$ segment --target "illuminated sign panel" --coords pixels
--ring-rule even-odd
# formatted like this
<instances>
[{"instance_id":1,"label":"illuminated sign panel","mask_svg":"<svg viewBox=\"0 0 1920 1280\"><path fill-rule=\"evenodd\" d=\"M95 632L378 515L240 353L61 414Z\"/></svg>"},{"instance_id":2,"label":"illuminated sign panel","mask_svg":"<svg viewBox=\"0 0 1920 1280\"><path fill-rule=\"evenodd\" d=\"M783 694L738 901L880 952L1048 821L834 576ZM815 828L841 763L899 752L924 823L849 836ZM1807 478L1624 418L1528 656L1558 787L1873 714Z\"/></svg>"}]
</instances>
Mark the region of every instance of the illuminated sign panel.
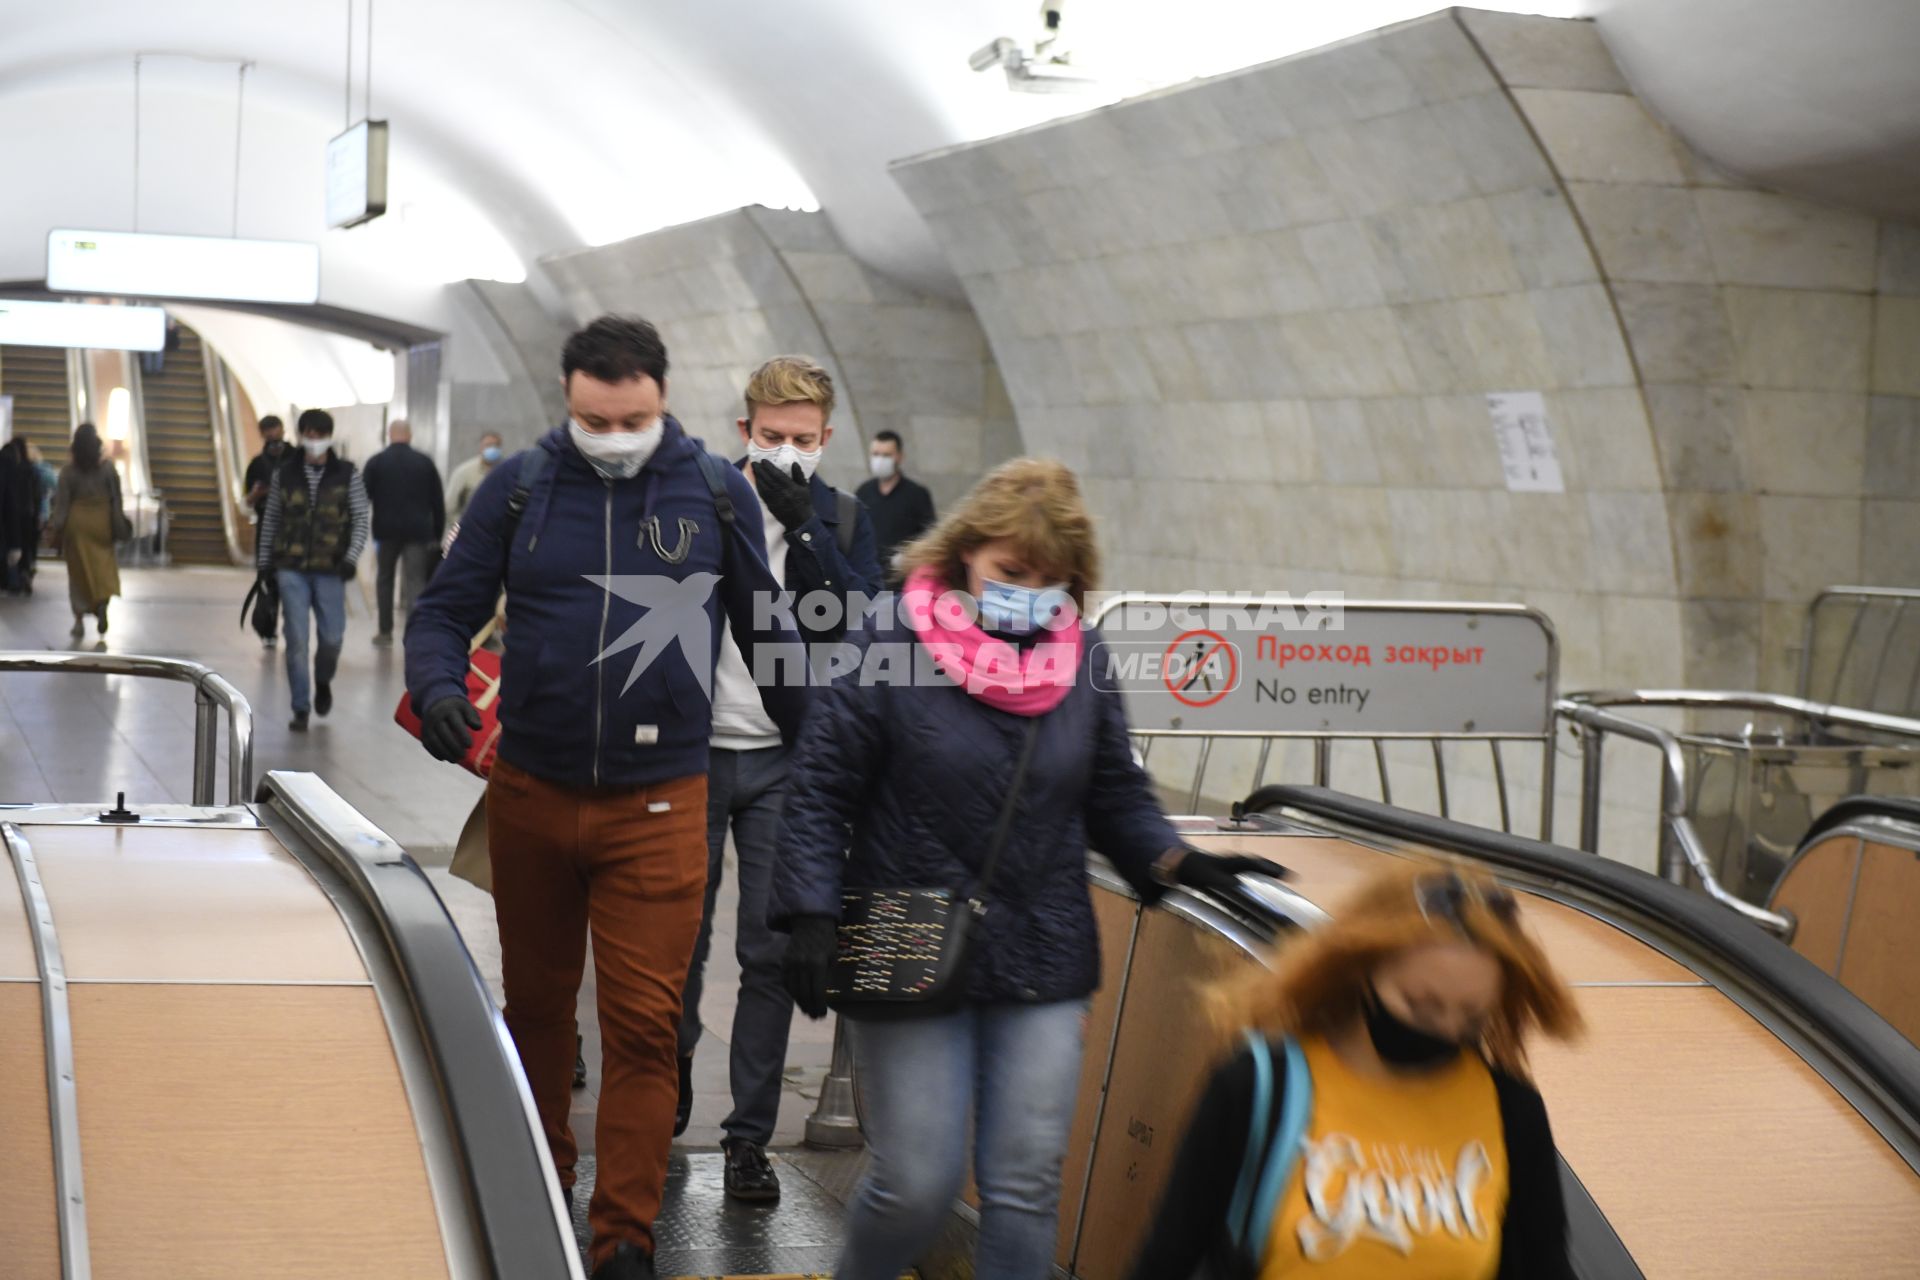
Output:
<instances>
[{"instance_id":1,"label":"illuminated sign panel","mask_svg":"<svg viewBox=\"0 0 1920 1280\"><path fill-rule=\"evenodd\" d=\"M82 349L158 351L165 345L166 314L162 308L0 299L0 344Z\"/></svg>"},{"instance_id":2,"label":"illuminated sign panel","mask_svg":"<svg viewBox=\"0 0 1920 1280\"><path fill-rule=\"evenodd\" d=\"M383 214L387 207L388 123L383 121L363 121L329 141L326 154L326 220L329 227L342 228L354 226Z\"/></svg>"},{"instance_id":3,"label":"illuminated sign panel","mask_svg":"<svg viewBox=\"0 0 1920 1280\"><path fill-rule=\"evenodd\" d=\"M105 293L134 296L314 304L319 296L319 246L312 243L65 229L55 229L48 237L47 288L56 292Z\"/></svg>"}]
</instances>

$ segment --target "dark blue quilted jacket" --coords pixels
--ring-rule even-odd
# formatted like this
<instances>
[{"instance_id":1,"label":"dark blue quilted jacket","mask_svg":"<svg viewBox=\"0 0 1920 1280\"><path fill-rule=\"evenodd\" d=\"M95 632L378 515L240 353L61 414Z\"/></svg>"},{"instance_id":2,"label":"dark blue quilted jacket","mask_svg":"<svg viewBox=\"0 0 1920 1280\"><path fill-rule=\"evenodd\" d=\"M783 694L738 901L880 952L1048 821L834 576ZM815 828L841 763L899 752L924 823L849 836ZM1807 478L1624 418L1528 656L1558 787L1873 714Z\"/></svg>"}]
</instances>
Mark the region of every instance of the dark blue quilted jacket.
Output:
<instances>
[{"instance_id":1,"label":"dark blue quilted jacket","mask_svg":"<svg viewBox=\"0 0 1920 1280\"><path fill-rule=\"evenodd\" d=\"M967 887L977 871L1014 771L1027 718L992 709L951 683L878 684L856 669L816 696L799 741L778 849L770 912L772 926L784 930L796 915L838 915L842 887ZM1098 985L1099 951L1084 863L1089 847L1106 856L1149 902L1159 895L1148 867L1178 840L1132 754L1119 694L1094 689L1088 662L1098 634L1088 629L1079 676L1064 701L1042 717L1031 763L989 897L989 909L971 948L966 993L972 1001L1048 1002L1083 997ZM847 639L861 650L912 652L911 634L892 616L870 622Z\"/></svg>"}]
</instances>

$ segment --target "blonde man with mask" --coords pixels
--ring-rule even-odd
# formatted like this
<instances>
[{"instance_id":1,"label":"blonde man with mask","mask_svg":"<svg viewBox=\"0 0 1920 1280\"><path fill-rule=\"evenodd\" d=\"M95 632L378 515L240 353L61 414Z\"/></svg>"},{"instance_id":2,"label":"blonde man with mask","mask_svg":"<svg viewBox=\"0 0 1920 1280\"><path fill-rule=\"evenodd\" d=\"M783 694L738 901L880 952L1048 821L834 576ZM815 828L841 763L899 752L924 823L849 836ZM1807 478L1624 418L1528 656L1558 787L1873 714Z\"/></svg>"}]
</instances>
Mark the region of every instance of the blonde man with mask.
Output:
<instances>
[{"instance_id":1,"label":"blonde man with mask","mask_svg":"<svg viewBox=\"0 0 1920 1280\"><path fill-rule=\"evenodd\" d=\"M683 1132L691 1116L693 1055L701 1033L699 1002L727 833L731 827L737 856L739 903L735 947L742 974L728 1045L732 1111L723 1122L724 1184L728 1197L748 1201L777 1200L781 1188L765 1152L776 1124L793 1005L780 976L785 940L767 927L767 899L773 871L773 847L788 783L788 750L763 710L738 646L726 634L717 671L707 799L708 876L704 917L688 977L680 1038L680 1104L675 1133ZM869 595L878 589L880 572L870 518L859 504L814 474L833 433L834 386L829 372L808 357L789 355L770 359L751 376L745 392L745 416L736 421L746 450L738 465L755 487L762 511L769 568L799 603L826 593L835 599L795 610L805 640L817 644L841 640L852 592Z\"/></svg>"},{"instance_id":2,"label":"blonde man with mask","mask_svg":"<svg viewBox=\"0 0 1920 1280\"><path fill-rule=\"evenodd\" d=\"M700 925L707 869L707 768L713 724L709 698L723 621L750 660L771 648L791 673L800 643L786 624L754 606L780 590L767 568L760 505L750 484L689 437L667 410L667 349L647 321L607 315L568 338L561 359L570 420L491 472L475 494L444 562L417 603L406 632L406 680L428 752L445 761L463 760L482 721L466 690L470 638L492 617L504 584L509 637L503 662L499 747L486 792L488 839L506 999L505 1015L569 1202L578 1152L569 1121L577 999L590 932L603 1041L596 1184L589 1211L593 1280L653 1280L653 1224L664 1192L676 1094L675 1060L682 990ZM809 694L801 676L754 689L780 740L794 738Z\"/></svg>"}]
</instances>

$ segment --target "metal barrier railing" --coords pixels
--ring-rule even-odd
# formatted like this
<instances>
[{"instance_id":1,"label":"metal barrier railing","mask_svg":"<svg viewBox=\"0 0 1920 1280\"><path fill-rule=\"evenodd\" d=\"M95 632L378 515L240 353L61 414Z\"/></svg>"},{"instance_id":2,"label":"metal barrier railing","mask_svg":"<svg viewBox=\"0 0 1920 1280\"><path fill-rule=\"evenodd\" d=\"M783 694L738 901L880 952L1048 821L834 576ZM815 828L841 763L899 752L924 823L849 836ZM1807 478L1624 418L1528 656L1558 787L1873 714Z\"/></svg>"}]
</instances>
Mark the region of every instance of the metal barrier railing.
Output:
<instances>
[{"instance_id":1,"label":"metal barrier railing","mask_svg":"<svg viewBox=\"0 0 1920 1280\"><path fill-rule=\"evenodd\" d=\"M193 805L214 805L219 748L219 725L216 710L225 710L228 726L228 761L227 804L245 804L251 800L253 765L252 714L248 699L232 684L206 665L186 660L153 656L103 653L0 651L0 672L57 672L131 676L183 682L194 686L196 709L193 767Z\"/></svg>"},{"instance_id":2,"label":"metal barrier railing","mask_svg":"<svg viewBox=\"0 0 1920 1280\"><path fill-rule=\"evenodd\" d=\"M1745 901L1726 887L1708 855L1689 806L1690 785L1686 734L1636 719L1609 708L1632 707L1703 711L1755 711L1791 717L1829 729L1849 729L1920 748L1920 721L1782 695L1748 692L1669 690L1574 692L1556 703L1556 715L1576 725L1581 740L1582 776L1579 848L1597 854L1604 781L1603 754L1606 735L1612 734L1655 747L1661 755L1659 799L1660 843L1659 872L1669 882L1684 883L1689 872L1715 900L1786 939L1793 935L1794 919Z\"/></svg>"},{"instance_id":3,"label":"metal barrier railing","mask_svg":"<svg viewBox=\"0 0 1920 1280\"><path fill-rule=\"evenodd\" d=\"M1825 685L1819 696L1828 702L1840 702L1870 710L1905 715L1920 714L1920 590L1838 585L1822 589L1810 604L1804 621L1797 686L1799 698L1816 698L1815 678ZM1833 632L1839 650L1829 656L1824 619L1851 604L1854 614L1846 623L1842 640L1837 624ZM1884 625L1868 626L1869 618L1884 618Z\"/></svg>"},{"instance_id":4,"label":"metal barrier railing","mask_svg":"<svg viewBox=\"0 0 1920 1280\"><path fill-rule=\"evenodd\" d=\"M1170 727L1152 724L1130 695L1129 717L1137 758L1146 767L1155 743L1163 738L1196 740L1197 756L1183 812L1199 813L1216 744L1227 740L1259 744L1250 786L1235 786L1236 795L1264 786L1275 743L1312 742L1314 786L1331 786L1335 743L1355 743L1370 746L1382 803L1394 803L1388 746L1394 743L1426 744L1431 752L1433 779L1440 817L1452 817L1447 758L1443 749L1448 744L1486 744L1502 831L1513 833L1513 794L1502 744L1532 746L1540 752L1539 836L1552 838L1555 760L1552 710L1557 691L1559 648L1557 634L1546 615L1520 605L1414 601L1338 601L1342 631L1307 632L1322 638L1391 646L1395 640L1419 636L1423 627L1458 627L1447 647L1479 639L1492 645L1495 626L1517 626L1523 633L1520 648L1510 636L1501 655L1511 667L1464 697L1445 695L1424 706L1419 695L1403 696L1397 713L1402 723L1375 731L1347 728L1216 729L1185 724L1199 716L1183 716ZM1161 607L1173 618L1183 609L1201 615L1257 610L1265 603L1261 597L1193 594L1182 596L1122 594L1104 601L1090 619L1097 628L1127 606ZM1489 706L1489 693L1502 705ZM1505 719L1508 728L1491 727Z\"/></svg>"}]
</instances>

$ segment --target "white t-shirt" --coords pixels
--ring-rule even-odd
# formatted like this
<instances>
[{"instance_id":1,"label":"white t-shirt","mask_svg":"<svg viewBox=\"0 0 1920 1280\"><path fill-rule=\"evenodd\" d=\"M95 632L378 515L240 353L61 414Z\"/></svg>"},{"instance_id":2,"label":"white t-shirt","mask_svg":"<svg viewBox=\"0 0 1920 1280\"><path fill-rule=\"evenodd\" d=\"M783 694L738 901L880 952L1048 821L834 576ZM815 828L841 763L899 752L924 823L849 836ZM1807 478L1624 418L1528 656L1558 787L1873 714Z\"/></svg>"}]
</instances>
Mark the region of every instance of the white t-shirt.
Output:
<instances>
[{"instance_id":1,"label":"white t-shirt","mask_svg":"<svg viewBox=\"0 0 1920 1280\"><path fill-rule=\"evenodd\" d=\"M779 728L767 714L743 654L735 642L723 612L720 653L715 675L711 746L731 750L756 750L781 745ZM767 543L767 557L774 581L784 583L784 567L788 549L784 528L762 501L761 508Z\"/></svg>"}]
</instances>

